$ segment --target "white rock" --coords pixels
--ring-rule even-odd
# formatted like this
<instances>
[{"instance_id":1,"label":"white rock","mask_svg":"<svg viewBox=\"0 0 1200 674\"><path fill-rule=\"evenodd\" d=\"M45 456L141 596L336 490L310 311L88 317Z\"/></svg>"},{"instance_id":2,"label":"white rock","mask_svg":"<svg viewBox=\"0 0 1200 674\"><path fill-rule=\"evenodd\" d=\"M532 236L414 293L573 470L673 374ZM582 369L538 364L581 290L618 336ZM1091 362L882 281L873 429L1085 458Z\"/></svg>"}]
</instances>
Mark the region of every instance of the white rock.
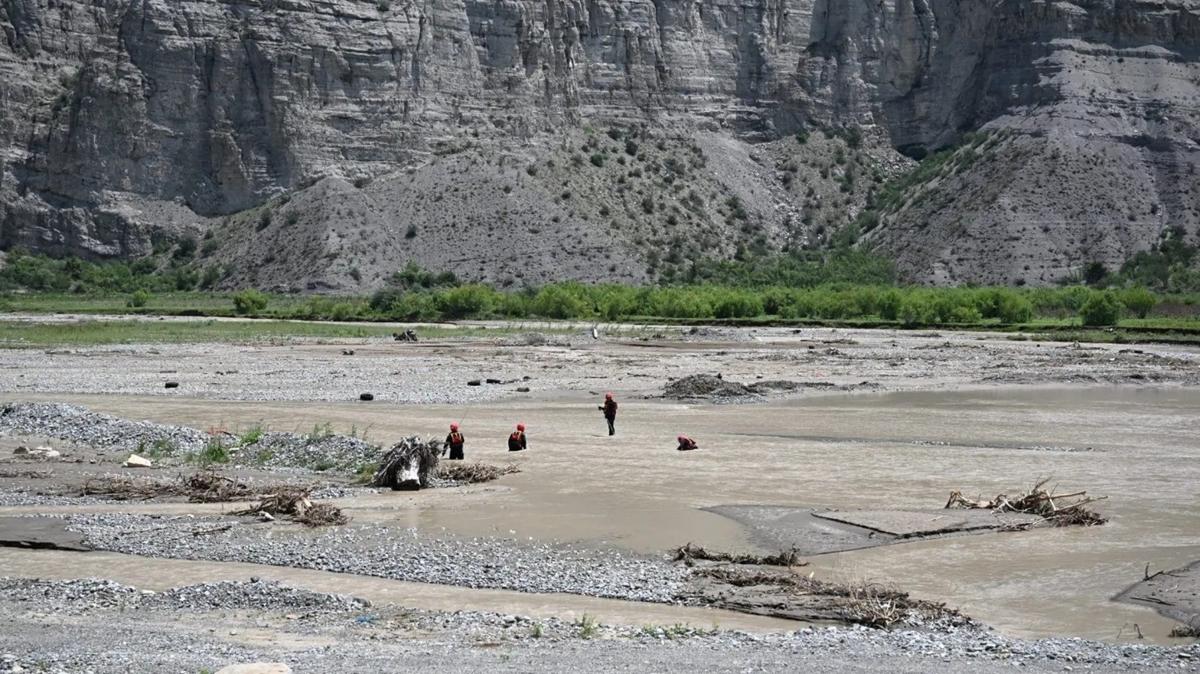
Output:
<instances>
[{"instance_id":1,"label":"white rock","mask_svg":"<svg viewBox=\"0 0 1200 674\"><path fill-rule=\"evenodd\" d=\"M126 467L152 467L153 465L152 461L136 454L131 454L129 458L122 464Z\"/></svg>"}]
</instances>

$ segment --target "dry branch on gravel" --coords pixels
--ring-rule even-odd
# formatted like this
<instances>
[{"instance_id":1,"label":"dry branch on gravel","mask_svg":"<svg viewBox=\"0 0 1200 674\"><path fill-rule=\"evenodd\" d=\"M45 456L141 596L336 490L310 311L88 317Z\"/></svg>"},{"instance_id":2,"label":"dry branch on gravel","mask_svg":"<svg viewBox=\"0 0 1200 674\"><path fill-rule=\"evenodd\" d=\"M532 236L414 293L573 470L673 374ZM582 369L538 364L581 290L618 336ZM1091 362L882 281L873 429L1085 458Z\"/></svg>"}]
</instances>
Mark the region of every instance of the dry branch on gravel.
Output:
<instances>
[{"instance_id":1,"label":"dry branch on gravel","mask_svg":"<svg viewBox=\"0 0 1200 674\"><path fill-rule=\"evenodd\" d=\"M944 604L915 599L906 593L875 583L844 584L825 581L787 571L760 571L729 566L701 568L695 572L704 577L735 587L767 587L779 592L784 599L789 595L828 598L842 619L848 622L879 628L890 627L912 616L927 620L950 617L962 618L960 613Z\"/></svg>"},{"instance_id":2,"label":"dry branch on gravel","mask_svg":"<svg viewBox=\"0 0 1200 674\"><path fill-rule=\"evenodd\" d=\"M149 500L155 498L185 496L191 502L211 503L240 500L252 496L253 490L246 484L210 471L201 471L187 476L179 475L174 481L141 480L124 477L97 477L85 481L76 494L83 496L102 496L115 500Z\"/></svg>"},{"instance_id":3,"label":"dry branch on gravel","mask_svg":"<svg viewBox=\"0 0 1200 674\"><path fill-rule=\"evenodd\" d=\"M720 552L711 552L699 546L694 546L690 542L676 550L673 561L682 561L685 565L693 566L696 560L700 560L748 565L761 565L790 567L797 566L805 566L809 563L802 560L796 548L792 548L774 555L735 554Z\"/></svg>"},{"instance_id":4,"label":"dry branch on gravel","mask_svg":"<svg viewBox=\"0 0 1200 674\"><path fill-rule=\"evenodd\" d=\"M246 484L210 471L195 473L186 478L179 478L190 502L204 503L227 502L248 498L253 494L251 488Z\"/></svg>"},{"instance_id":5,"label":"dry branch on gravel","mask_svg":"<svg viewBox=\"0 0 1200 674\"><path fill-rule=\"evenodd\" d=\"M110 499L122 501L129 500L148 500L158 497L179 495L180 487L176 482L145 481L121 477L98 477L86 480L80 487L76 494L80 496L102 496Z\"/></svg>"},{"instance_id":6,"label":"dry branch on gravel","mask_svg":"<svg viewBox=\"0 0 1200 674\"><path fill-rule=\"evenodd\" d=\"M946 509L986 509L1002 513L1006 512L1038 515L1051 524L1058 526L1090 526L1104 523L1108 520L1087 506L1107 497L1088 497L1086 491L1060 494L1045 490L1045 485L1051 480L1047 478L1037 482L1029 491L1014 498L1002 494L989 501L965 499L960 491L953 491L945 505Z\"/></svg>"},{"instance_id":7,"label":"dry branch on gravel","mask_svg":"<svg viewBox=\"0 0 1200 674\"><path fill-rule=\"evenodd\" d=\"M302 487L286 487L261 497L260 502L249 508L231 513L240 516L265 514L273 517L286 516L297 522L310 526L339 525L348 523L349 519L339 508L328 503L313 503L309 498L312 490Z\"/></svg>"},{"instance_id":8,"label":"dry branch on gravel","mask_svg":"<svg viewBox=\"0 0 1200 674\"><path fill-rule=\"evenodd\" d=\"M519 467L512 465L500 466L478 463L471 464L449 463L440 463L436 471L436 478L456 482L471 484L493 481L504 475L521 472Z\"/></svg>"}]
</instances>

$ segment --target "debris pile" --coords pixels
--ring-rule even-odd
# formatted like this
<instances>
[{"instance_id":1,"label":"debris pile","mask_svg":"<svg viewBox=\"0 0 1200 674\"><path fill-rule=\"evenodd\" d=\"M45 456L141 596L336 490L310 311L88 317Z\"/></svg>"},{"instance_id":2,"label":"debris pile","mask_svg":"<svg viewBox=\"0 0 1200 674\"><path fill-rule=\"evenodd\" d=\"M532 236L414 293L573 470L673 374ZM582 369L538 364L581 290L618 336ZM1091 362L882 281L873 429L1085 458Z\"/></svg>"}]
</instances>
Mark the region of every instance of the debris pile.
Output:
<instances>
[{"instance_id":1,"label":"debris pile","mask_svg":"<svg viewBox=\"0 0 1200 674\"><path fill-rule=\"evenodd\" d=\"M697 560L720 562L745 565L761 565L790 567L799 566L805 566L809 563L803 560L795 547L777 554L764 556L748 554L735 554L720 552L711 552L699 546L694 546L690 542L676 550L672 561L681 562L688 566L693 566Z\"/></svg>"},{"instance_id":2,"label":"debris pile","mask_svg":"<svg viewBox=\"0 0 1200 674\"><path fill-rule=\"evenodd\" d=\"M211 471L204 471L194 473L186 478L180 477L183 488L190 502L201 503L228 502L248 498L253 494L251 488L246 484Z\"/></svg>"},{"instance_id":3,"label":"debris pile","mask_svg":"<svg viewBox=\"0 0 1200 674\"><path fill-rule=\"evenodd\" d=\"M395 490L414 490L429 487L430 480L438 466L441 447L437 441L422 441L419 436L409 436L394 445L385 455L371 481L371 486L380 487L389 487Z\"/></svg>"},{"instance_id":4,"label":"debris pile","mask_svg":"<svg viewBox=\"0 0 1200 674\"><path fill-rule=\"evenodd\" d=\"M212 503L244 500L253 496L255 492L249 485L212 471L200 471L187 476L180 475L174 480L168 481L144 479L134 479L124 476L102 476L86 480L74 495L81 496L99 496L119 501L134 500L146 500L165 497L185 497L192 503ZM303 489L297 487L288 489Z\"/></svg>"},{"instance_id":5,"label":"debris pile","mask_svg":"<svg viewBox=\"0 0 1200 674\"><path fill-rule=\"evenodd\" d=\"M287 516L292 520L313 527L332 525L341 525L349 522L349 518L337 507L325 502L313 503L309 498L312 489L302 487L286 487L260 497L260 502L249 508L231 513L238 516L251 515L266 515L273 519L279 516Z\"/></svg>"},{"instance_id":6,"label":"debris pile","mask_svg":"<svg viewBox=\"0 0 1200 674\"><path fill-rule=\"evenodd\" d=\"M687 376L669 382L665 388L665 396L675 398L718 398L741 397L754 395L754 391L749 387L743 384L725 380L719 375L700 374Z\"/></svg>"},{"instance_id":7,"label":"debris pile","mask_svg":"<svg viewBox=\"0 0 1200 674\"><path fill-rule=\"evenodd\" d=\"M990 501L965 499L960 491L953 491L945 505L946 509L985 509L997 512L1009 512L1031 514L1040 516L1047 522L1055 526L1089 526L1103 524L1108 520L1087 506L1107 497L1088 497L1086 491L1060 494L1045 490L1045 486L1051 479L1047 478L1037 482L1028 492L1011 499L1002 493Z\"/></svg>"},{"instance_id":8,"label":"debris pile","mask_svg":"<svg viewBox=\"0 0 1200 674\"><path fill-rule=\"evenodd\" d=\"M520 472L520 468L514 465L498 466L480 463L466 464L454 462L456 463L440 463L436 470L436 479L463 484L472 484L493 481L504 475Z\"/></svg>"},{"instance_id":9,"label":"debris pile","mask_svg":"<svg viewBox=\"0 0 1200 674\"><path fill-rule=\"evenodd\" d=\"M698 600L709 605L755 614L803 620L838 620L878 628L886 628L899 624L927 625L937 621L947 621L958 624L969 623L969 619L942 604L912 598L906 593L874 583L843 584L815 579L812 574L800 575L790 569L765 566L741 566L732 564L707 566L694 569L693 574L697 581L679 598L688 601Z\"/></svg>"}]
</instances>

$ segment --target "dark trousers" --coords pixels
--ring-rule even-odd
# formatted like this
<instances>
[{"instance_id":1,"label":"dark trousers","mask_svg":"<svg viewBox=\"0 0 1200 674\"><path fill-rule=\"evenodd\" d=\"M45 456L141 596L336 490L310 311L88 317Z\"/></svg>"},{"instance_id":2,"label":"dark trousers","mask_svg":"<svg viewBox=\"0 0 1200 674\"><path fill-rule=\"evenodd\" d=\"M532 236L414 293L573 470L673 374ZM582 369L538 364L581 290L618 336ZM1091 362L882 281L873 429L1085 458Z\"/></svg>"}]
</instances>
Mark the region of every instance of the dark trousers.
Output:
<instances>
[{"instance_id":1,"label":"dark trousers","mask_svg":"<svg viewBox=\"0 0 1200 674\"><path fill-rule=\"evenodd\" d=\"M449 460L464 460L464 455L463 446L458 446L456 447L452 445L449 452Z\"/></svg>"},{"instance_id":2,"label":"dark trousers","mask_svg":"<svg viewBox=\"0 0 1200 674\"><path fill-rule=\"evenodd\" d=\"M610 436L615 435L615 418L611 417L606 417L608 428L608 433Z\"/></svg>"}]
</instances>

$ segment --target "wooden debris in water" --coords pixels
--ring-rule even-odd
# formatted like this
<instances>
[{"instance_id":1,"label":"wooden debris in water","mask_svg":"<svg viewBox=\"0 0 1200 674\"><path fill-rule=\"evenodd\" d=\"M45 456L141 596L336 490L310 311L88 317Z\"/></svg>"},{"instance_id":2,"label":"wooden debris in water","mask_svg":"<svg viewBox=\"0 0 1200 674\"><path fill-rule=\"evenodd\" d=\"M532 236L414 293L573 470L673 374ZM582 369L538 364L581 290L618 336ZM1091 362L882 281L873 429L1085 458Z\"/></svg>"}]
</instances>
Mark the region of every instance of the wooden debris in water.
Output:
<instances>
[{"instance_id":1,"label":"wooden debris in water","mask_svg":"<svg viewBox=\"0 0 1200 674\"><path fill-rule=\"evenodd\" d=\"M371 481L371 486L395 488L402 482L418 482L420 488L428 487L430 477L438 467L441 444L436 441L423 441L417 436L410 436L403 439L392 447L383 458Z\"/></svg>"},{"instance_id":2,"label":"wooden debris in water","mask_svg":"<svg viewBox=\"0 0 1200 674\"><path fill-rule=\"evenodd\" d=\"M946 509L986 509L1002 513L1008 512L1039 515L1047 522L1056 526L1089 526L1104 524L1108 520L1087 506L1107 497L1088 497L1086 491L1061 494L1055 493L1053 489L1046 491L1045 486L1051 479L1047 478L1037 482L1029 491L1014 498L1001 494L989 501L965 499L960 491L953 491L945 505Z\"/></svg>"},{"instance_id":3,"label":"wooden debris in water","mask_svg":"<svg viewBox=\"0 0 1200 674\"><path fill-rule=\"evenodd\" d=\"M694 546L690 542L675 551L674 561L681 561L691 567L696 560L726 562L734 564L780 566L787 567L804 566L809 563L803 560L795 547L777 554L764 556L748 554L735 554L720 552L711 552L699 546Z\"/></svg>"},{"instance_id":4,"label":"wooden debris in water","mask_svg":"<svg viewBox=\"0 0 1200 674\"><path fill-rule=\"evenodd\" d=\"M487 482L495 480L504 475L521 472L518 466L512 465L500 466L478 463L469 464L459 463L439 463L436 472L436 477L445 480L470 484Z\"/></svg>"}]
</instances>

